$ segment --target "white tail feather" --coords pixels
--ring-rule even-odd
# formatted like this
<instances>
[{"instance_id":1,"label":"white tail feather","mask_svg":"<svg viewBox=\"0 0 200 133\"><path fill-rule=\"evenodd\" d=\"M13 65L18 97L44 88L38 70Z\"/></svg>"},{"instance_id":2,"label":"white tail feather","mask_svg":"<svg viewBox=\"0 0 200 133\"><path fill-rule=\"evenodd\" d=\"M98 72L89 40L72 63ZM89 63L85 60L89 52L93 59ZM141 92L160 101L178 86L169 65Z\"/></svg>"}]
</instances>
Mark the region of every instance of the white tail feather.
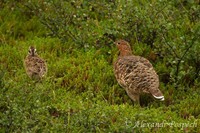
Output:
<instances>
[{"instance_id":1,"label":"white tail feather","mask_svg":"<svg viewBox=\"0 0 200 133\"><path fill-rule=\"evenodd\" d=\"M155 98L161 101L164 101L164 96L157 96L153 95Z\"/></svg>"}]
</instances>

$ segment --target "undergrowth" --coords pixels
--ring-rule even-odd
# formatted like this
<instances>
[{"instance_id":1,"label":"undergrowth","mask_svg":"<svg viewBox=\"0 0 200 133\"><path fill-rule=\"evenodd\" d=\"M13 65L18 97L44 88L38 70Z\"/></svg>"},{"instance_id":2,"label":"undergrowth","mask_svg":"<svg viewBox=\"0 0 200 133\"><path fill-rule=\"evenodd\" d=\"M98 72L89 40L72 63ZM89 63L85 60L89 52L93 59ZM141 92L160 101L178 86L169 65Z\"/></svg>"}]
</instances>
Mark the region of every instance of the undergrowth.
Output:
<instances>
[{"instance_id":1,"label":"undergrowth","mask_svg":"<svg viewBox=\"0 0 200 133\"><path fill-rule=\"evenodd\" d=\"M125 1L103 1L103 6L101 2L65 1L38 1L17 1L9 0L0 2L0 86L0 132L178 132L199 132L200 119L199 62L199 33L198 29L199 23L199 6L197 2L193 1L186 1L170 2L166 1L158 2L148 1L130 3ZM141 107L137 107L126 94L125 90L118 85L113 72L113 63L117 56L117 49L113 43L118 38L124 38L132 44L134 54L143 56L151 61L160 78L160 88L164 94L165 98L164 102L156 101L151 97L144 94L141 98ZM47 61L48 69L47 75L43 81L39 82L32 81L26 74L24 67L23 61L27 54L30 45L35 46L39 55ZM57 20L64 20L63 14L69 17L67 23ZM66 14L70 10L64 10L63 6L73 10L72 14ZM55 15L54 10L62 14ZM52 26L52 29L46 25Z\"/></svg>"}]
</instances>

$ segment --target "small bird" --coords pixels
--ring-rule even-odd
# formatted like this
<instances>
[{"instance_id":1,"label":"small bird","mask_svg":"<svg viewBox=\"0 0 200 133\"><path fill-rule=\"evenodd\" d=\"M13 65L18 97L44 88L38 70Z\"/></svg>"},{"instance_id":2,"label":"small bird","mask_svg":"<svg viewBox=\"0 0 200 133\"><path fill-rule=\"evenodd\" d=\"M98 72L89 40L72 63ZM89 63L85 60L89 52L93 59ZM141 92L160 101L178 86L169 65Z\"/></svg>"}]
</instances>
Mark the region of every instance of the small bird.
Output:
<instances>
[{"instance_id":1,"label":"small bird","mask_svg":"<svg viewBox=\"0 0 200 133\"><path fill-rule=\"evenodd\" d=\"M35 48L32 46L30 46L29 49L28 54L25 59L24 62L25 67L27 75L32 79L42 79L45 75L47 72L47 66L44 60L38 56L38 55Z\"/></svg>"},{"instance_id":2,"label":"small bird","mask_svg":"<svg viewBox=\"0 0 200 133\"><path fill-rule=\"evenodd\" d=\"M159 89L159 78L152 65L148 60L140 56L136 56L132 54L132 51L130 46L128 42L124 40L119 40L115 42L115 43L119 50L119 54L117 59L114 63L114 73L117 80L120 85L121 86L125 89L128 95L136 104L140 104L139 98L141 93L149 93L154 96L153 97L162 101L164 101L164 97L162 93Z\"/></svg>"}]
</instances>

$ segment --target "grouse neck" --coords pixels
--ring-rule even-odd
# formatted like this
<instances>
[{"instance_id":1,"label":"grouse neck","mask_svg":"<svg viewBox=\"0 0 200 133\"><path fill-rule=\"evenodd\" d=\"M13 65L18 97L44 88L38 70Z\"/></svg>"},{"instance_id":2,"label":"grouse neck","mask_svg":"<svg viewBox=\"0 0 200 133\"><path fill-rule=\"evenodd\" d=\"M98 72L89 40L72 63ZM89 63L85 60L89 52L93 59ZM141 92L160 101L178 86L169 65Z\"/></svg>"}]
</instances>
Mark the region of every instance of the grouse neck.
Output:
<instances>
[{"instance_id":1,"label":"grouse neck","mask_svg":"<svg viewBox=\"0 0 200 133\"><path fill-rule=\"evenodd\" d=\"M132 52L133 51L127 50L123 50L122 52L121 50L119 56L122 56L120 57L125 56L129 56L133 55Z\"/></svg>"}]
</instances>

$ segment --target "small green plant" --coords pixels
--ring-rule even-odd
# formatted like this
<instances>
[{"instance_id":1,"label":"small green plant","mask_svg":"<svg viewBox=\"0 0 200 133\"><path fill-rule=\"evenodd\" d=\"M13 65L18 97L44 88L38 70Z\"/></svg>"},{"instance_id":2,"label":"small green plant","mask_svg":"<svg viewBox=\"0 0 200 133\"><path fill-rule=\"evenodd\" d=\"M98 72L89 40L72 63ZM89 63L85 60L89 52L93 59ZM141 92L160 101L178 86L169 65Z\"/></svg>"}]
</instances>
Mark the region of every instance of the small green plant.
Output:
<instances>
[{"instance_id":1,"label":"small green plant","mask_svg":"<svg viewBox=\"0 0 200 133\"><path fill-rule=\"evenodd\" d=\"M199 6L198 2L193 0L187 1L149 1L145 0L141 1L111 0L93 1L71 0L67 1L49 0L38 1L32 0L26 1L4 0L0 2L0 76L0 132L178 132L191 132L198 133L200 130L200 109L199 102L200 98L199 93L200 84L199 71L199 54L200 46L198 45L199 39ZM113 73L113 62L117 54L117 50L113 44L113 41L118 38L125 39L130 42L133 49L134 54L144 56L150 60L158 73L160 80L160 88L163 92L165 97L165 102L160 102L144 96L143 100L144 104L141 108L135 107L125 91L118 85ZM46 78L41 82L37 83L28 78L25 72L23 64L23 60L27 54L30 45L36 46L38 54L47 61L48 67L48 72Z\"/></svg>"}]
</instances>

